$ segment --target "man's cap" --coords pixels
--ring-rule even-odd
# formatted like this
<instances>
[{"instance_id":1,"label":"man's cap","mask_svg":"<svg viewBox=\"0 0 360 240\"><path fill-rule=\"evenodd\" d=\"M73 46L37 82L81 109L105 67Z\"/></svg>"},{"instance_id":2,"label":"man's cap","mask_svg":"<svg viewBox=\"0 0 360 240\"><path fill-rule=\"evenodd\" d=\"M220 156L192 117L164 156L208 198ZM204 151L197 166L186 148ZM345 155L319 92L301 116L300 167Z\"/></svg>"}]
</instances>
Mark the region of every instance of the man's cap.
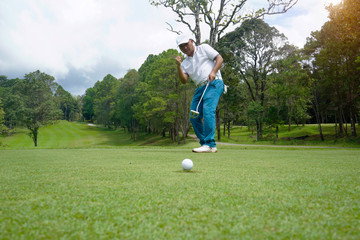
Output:
<instances>
[{"instance_id":1,"label":"man's cap","mask_svg":"<svg viewBox=\"0 0 360 240\"><path fill-rule=\"evenodd\" d=\"M177 44L177 46L182 45L180 44L189 43L187 42L191 39L192 41L193 39L191 36L187 35L182 35L178 36L176 40Z\"/></svg>"}]
</instances>

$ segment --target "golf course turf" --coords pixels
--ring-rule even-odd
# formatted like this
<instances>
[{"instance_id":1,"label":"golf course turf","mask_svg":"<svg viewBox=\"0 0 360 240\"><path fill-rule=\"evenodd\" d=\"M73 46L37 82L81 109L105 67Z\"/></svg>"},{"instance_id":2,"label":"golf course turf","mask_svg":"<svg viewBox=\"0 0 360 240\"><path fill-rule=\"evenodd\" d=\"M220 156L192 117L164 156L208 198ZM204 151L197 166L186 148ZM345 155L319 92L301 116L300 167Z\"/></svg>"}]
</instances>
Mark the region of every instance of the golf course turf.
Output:
<instances>
[{"instance_id":1,"label":"golf course turf","mask_svg":"<svg viewBox=\"0 0 360 240\"><path fill-rule=\"evenodd\" d=\"M251 147L227 146L221 145L217 154L194 154L189 148L161 147L134 147L71 149L13 149L0 151L0 239L360 239L360 155L358 150L341 149L283 149ZM191 171L183 171L180 164L184 158L191 158L195 165Z\"/></svg>"}]
</instances>

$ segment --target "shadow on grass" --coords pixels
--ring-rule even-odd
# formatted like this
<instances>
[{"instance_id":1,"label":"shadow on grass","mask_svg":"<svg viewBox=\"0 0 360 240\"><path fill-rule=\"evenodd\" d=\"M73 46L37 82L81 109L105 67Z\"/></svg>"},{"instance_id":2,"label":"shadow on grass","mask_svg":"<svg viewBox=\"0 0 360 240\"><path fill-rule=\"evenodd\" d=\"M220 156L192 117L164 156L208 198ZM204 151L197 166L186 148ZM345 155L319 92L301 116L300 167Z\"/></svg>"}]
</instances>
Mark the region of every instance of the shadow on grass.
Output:
<instances>
[{"instance_id":1,"label":"shadow on grass","mask_svg":"<svg viewBox=\"0 0 360 240\"><path fill-rule=\"evenodd\" d=\"M200 171L188 170L180 170L176 171L173 172L177 173L188 173L191 174L189 173L195 174L200 173Z\"/></svg>"}]
</instances>

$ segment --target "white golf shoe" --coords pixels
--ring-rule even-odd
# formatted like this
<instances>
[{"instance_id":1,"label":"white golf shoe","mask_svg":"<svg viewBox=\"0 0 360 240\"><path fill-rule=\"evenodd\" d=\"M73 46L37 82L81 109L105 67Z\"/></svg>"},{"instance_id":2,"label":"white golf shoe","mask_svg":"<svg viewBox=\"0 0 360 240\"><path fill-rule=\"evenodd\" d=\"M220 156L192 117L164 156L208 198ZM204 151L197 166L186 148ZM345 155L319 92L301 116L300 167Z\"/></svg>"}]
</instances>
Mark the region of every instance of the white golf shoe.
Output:
<instances>
[{"instance_id":1,"label":"white golf shoe","mask_svg":"<svg viewBox=\"0 0 360 240\"><path fill-rule=\"evenodd\" d=\"M217 152L217 148L216 147L212 148L210 146L206 145L202 145L201 147L195 148L191 151L198 153L215 153Z\"/></svg>"}]
</instances>

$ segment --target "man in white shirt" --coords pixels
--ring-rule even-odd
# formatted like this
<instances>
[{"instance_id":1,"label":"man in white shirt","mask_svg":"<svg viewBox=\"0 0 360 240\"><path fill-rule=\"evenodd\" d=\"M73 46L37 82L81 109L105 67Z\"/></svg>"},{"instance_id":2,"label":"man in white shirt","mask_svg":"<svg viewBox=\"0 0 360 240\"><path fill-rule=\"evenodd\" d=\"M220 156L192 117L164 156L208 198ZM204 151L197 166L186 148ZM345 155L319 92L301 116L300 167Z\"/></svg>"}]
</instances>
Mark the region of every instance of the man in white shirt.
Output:
<instances>
[{"instance_id":1,"label":"man in white shirt","mask_svg":"<svg viewBox=\"0 0 360 240\"><path fill-rule=\"evenodd\" d=\"M215 140L215 113L219 99L224 89L224 85L220 71L223 61L223 59L217 51L207 44L203 44L199 46L195 46L194 41L191 37L184 35L180 35L176 41L180 49L186 56L185 60L181 63L181 56L177 56L176 60L179 78L182 83L185 84L190 76L197 86L191 104L191 110L195 110L197 107L202 95L203 97L198 109L199 115L195 118L190 118L195 133L200 141L201 147L193 149L193 152L201 153L206 152L217 152ZM209 81L209 85L205 88L208 81ZM206 88L205 94L203 93Z\"/></svg>"}]
</instances>

